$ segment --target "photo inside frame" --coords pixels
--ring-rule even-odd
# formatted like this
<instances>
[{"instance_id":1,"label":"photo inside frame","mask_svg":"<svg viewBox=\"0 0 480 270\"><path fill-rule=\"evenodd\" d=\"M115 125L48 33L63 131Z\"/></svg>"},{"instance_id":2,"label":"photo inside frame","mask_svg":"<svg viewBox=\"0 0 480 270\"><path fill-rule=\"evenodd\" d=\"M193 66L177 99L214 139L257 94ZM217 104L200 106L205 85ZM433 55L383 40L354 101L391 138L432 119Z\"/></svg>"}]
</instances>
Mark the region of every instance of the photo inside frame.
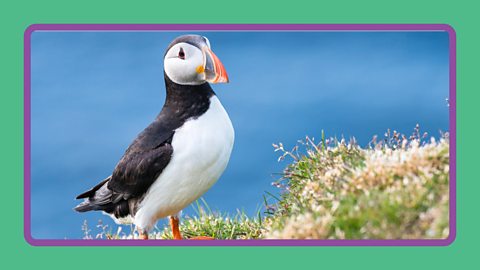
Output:
<instances>
[{"instance_id":1,"label":"photo inside frame","mask_svg":"<svg viewBox=\"0 0 480 270\"><path fill-rule=\"evenodd\" d=\"M32 238L42 240L102 240L115 242L140 237L135 225L119 225L101 211L77 212L73 210L81 201L74 198L111 175L130 144L159 114L167 97L164 67L168 45L179 36L191 34L207 37L210 49L223 65L230 82L210 85L231 120L235 136L228 164L216 183L179 213L180 231L185 239L205 236L220 240L317 239L336 239L340 240L447 239L450 232L450 131L450 49L449 34L443 31L117 31L33 31L30 38L30 143L30 203L29 229ZM174 238L168 216L159 219L148 233L149 239L167 240ZM176 145L185 145L205 133L198 132ZM178 194L178 200L182 199L181 187L173 186L167 194ZM208 152L192 155L191 162L201 162ZM201 127L209 128L214 119L202 122ZM204 118L193 116L184 121ZM193 183L187 187L195 189L197 184Z\"/></svg>"}]
</instances>

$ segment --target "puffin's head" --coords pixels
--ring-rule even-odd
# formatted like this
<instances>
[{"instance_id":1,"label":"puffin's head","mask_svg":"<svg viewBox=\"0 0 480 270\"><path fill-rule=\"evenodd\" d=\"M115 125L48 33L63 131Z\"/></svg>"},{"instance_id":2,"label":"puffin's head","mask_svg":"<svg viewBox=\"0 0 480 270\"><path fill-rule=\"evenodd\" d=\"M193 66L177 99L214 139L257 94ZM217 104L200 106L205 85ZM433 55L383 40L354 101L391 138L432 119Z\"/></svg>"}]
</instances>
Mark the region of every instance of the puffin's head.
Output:
<instances>
[{"instance_id":1,"label":"puffin's head","mask_svg":"<svg viewBox=\"0 0 480 270\"><path fill-rule=\"evenodd\" d=\"M164 59L164 69L167 76L175 83L185 85L198 85L206 82L215 83L227 83L229 80L225 69L223 65L217 57L211 50L209 40L205 37L198 35L185 35L177 38L168 46Z\"/></svg>"}]
</instances>

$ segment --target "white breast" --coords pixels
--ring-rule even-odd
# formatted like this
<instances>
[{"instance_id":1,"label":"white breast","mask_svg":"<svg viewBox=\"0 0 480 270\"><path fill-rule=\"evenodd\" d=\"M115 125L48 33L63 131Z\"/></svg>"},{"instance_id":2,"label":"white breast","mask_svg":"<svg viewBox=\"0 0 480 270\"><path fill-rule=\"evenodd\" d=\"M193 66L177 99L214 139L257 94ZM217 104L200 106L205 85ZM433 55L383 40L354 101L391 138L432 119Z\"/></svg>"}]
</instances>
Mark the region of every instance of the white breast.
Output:
<instances>
[{"instance_id":1,"label":"white breast","mask_svg":"<svg viewBox=\"0 0 480 270\"><path fill-rule=\"evenodd\" d=\"M170 162L148 191L135 216L135 223L139 228L150 230L158 219L177 213L204 194L219 178L228 164L234 141L234 130L227 113L215 95L210 100L210 107L204 114L197 118L188 120L183 126L176 130L172 141L173 153Z\"/></svg>"}]
</instances>

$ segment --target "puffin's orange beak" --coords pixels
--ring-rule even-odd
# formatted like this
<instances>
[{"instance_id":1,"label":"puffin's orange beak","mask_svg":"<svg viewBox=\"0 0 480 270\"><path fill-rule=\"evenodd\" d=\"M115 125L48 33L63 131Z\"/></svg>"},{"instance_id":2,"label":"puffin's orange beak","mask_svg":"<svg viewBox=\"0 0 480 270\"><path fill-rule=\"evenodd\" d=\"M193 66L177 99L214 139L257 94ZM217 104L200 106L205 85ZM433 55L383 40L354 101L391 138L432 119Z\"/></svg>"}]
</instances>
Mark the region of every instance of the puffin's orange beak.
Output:
<instances>
[{"instance_id":1,"label":"puffin's orange beak","mask_svg":"<svg viewBox=\"0 0 480 270\"><path fill-rule=\"evenodd\" d=\"M217 56L212 52L208 46L203 47L204 59L204 70L207 81L211 83L229 83L228 75L223 65Z\"/></svg>"}]
</instances>

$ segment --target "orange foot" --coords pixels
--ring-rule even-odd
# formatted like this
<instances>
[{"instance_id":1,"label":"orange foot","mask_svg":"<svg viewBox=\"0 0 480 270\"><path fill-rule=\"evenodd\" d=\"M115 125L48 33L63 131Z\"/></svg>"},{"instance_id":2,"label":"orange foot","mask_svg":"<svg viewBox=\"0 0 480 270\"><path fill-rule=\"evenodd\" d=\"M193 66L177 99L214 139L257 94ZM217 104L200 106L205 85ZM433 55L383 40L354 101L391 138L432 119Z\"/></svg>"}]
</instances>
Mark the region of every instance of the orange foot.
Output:
<instances>
[{"instance_id":1,"label":"orange foot","mask_svg":"<svg viewBox=\"0 0 480 270\"><path fill-rule=\"evenodd\" d=\"M140 239L144 240L148 240L148 233L140 233L139 236Z\"/></svg>"},{"instance_id":2,"label":"orange foot","mask_svg":"<svg viewBox=\"0 0 480 270\"><path fill-rule=\"evenodd\" d=\"M207 236L199 236L195 237L189 238L189 240L215 240L215 238Z\"/></svg>"},{"instance_id":3,"label":"orange foot","mask_svg":"<svg viewBox=\"0 0 480 270\"><path fill-rule=\"evenodd\" d=\"M174 216L170 216L170 223L172 231L173 239L176 240L181 240L183 239L180 232L179 227L179 220L178 218ZM213 237L205 236L199 236L195 237L189 238L189 240L214 240L214 238Z\"/></svg>"},{"instance_id":4,"label":"orange foot","mask_svg":"<svg viewBox=\"0 0 480 270\"><path fill-rule=\"evenodd\" d=\"M179 221L177 217L173 216L171 216L170 219L170 226L172 227L172 231L173 239L178 240L182 240L183 238L179 228L178 229L178 225ZM208 236L197 236L193 237L188 239L189 240L215 240L215 238Z\"/></svg>"}]
</instances>

